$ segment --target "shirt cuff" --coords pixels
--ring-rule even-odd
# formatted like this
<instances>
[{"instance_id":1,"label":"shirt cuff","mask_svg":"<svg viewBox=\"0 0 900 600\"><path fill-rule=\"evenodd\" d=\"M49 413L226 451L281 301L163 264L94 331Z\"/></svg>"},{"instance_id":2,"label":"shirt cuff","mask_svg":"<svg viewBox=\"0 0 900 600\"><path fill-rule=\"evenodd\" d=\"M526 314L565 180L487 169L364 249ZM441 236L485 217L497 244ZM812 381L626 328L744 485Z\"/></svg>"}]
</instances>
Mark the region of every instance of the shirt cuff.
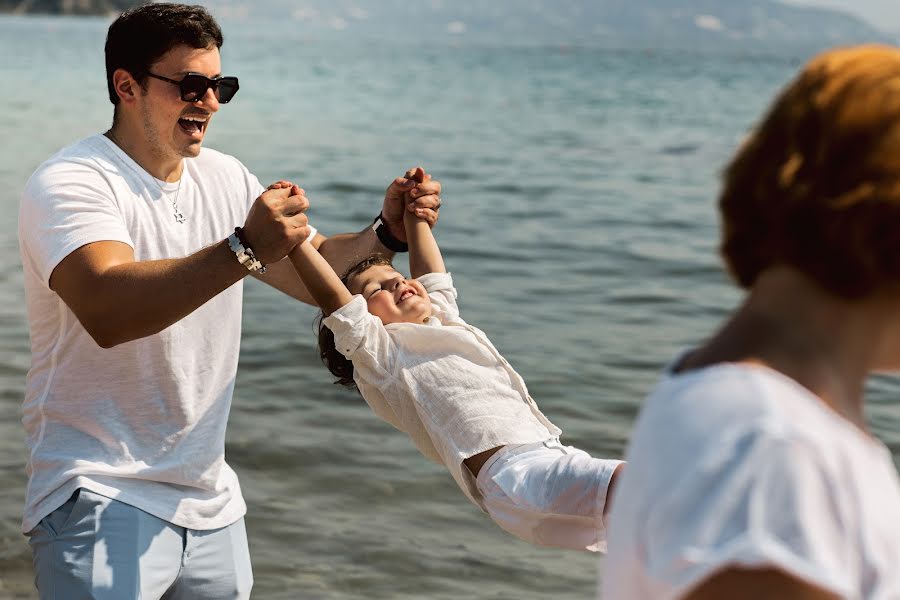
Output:
<instances>
[{"instance_id":1,"label":"shirt cuff","mask_svg":"<svg viewBox=\"0 0 900 600\"><path fill-rule=\"evenodd\" d=\"M424 287L427 293L445 290L452 291L454 299L457 295L453 283L451 274L449 273L428 273L417 278L417 279Z\"/></svg>"},{"instance_id":2,"label":"shirt cuff","mask_svg":"<svg viewBox=\"0 0 900 600\"><path fill-rule=\"evenodd\" d=\"M610 500L608 492L612 478L617 468L624 463L624 461L613 459L603 459L603 464L598 475L598 480L604 493L599 493L597 497L597 512L601 517L603 530L601 538L605 544L606 534L609 528L609 518L611 511L606 510L606 504Z\"/></svg>"},{"instance_id":3,"label":"shirt cuff","mask_svg":"<svg viewBox=\"0 0 900 600\"><path fill-rule=\"evenodd\" d=\"M361 344L365 336L364 320L370 316L365 299L360 295L354 295L351 301L335 311L323 320L323 324L334 333L336 349L349 359L354 354Z\"/></svg>"}]
</instances>

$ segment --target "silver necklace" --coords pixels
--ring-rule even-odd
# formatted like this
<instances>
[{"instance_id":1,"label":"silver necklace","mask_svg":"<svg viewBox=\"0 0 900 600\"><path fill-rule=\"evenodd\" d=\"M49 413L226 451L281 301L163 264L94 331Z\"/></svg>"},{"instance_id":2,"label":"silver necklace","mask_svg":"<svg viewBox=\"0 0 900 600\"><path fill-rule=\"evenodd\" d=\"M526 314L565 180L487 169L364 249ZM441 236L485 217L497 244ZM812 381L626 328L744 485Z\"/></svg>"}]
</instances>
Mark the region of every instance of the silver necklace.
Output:
<instances>
[{"instance_id":1,"label":"silver necklace","mask_svg":"<svg viewBox=\"0 0 900 600\"><path fill-rule=\"evenodd\" d=\"M182 178L179 179L179 183L174 195L174 198L169 196L164 190L162 186L157 182L161 191L172 204L173 214L175 221L179 223L183 223L187 220L179 209L177 202L180 191L183 181L184 174L182 172Z\"/></svg>"},{"instance_id":2,"label":"silver necklace","mask_svg":"<svg viewBox=\"0 0 900 600\"><path fill-rule=\"evenodd\" d=\"M151 175L159 188L162 195L172 204L173 216L176 222L181 224L186 222L186 218L180 210L177 203L184 176L184 172L182 172L182 176L179 180L179 184L174 193L174 197L170 196L156 178ZM118 141L110 129L108 130L105 135L124 152L125 151L123 147Z\"/></svg>"}]
</instances>

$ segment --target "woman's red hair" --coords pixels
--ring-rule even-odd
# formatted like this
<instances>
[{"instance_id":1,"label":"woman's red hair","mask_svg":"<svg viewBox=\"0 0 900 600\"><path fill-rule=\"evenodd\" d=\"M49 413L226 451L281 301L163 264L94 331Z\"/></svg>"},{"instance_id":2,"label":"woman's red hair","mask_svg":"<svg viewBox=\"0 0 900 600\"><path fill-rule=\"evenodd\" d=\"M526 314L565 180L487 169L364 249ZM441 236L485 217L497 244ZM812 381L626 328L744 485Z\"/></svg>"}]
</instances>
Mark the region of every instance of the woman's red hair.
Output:
<instances>
[{"instance_id":1,"label":"woman's red hair","mask_svg":"<svg viewBox=\"0 0 900 600\"><path fill-rule=\"evenodd\" d=\"M726 169L720 207L723 224L722 254L740 285L750 287L762 271L777 264L790 265L812 277L831 292L849 299L866 295L878 288L900 283L900 49L886 46L866 46L828 51L814 58L781 94L758 129L753 132Z\"/></svg>"}]
</instances>

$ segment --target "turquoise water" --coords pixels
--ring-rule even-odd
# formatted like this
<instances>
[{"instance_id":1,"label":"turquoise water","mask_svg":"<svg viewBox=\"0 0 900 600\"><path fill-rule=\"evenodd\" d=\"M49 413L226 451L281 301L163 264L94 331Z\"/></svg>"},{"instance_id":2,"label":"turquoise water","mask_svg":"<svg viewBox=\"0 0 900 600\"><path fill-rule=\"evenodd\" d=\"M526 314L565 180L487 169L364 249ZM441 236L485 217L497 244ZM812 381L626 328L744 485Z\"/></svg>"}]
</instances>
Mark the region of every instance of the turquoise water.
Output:
<instances>
[{"instance_id":1,"label":"turquoise water","mask_svg":"<svg viewBox=\"0 0 900 600\"><path fill-rule=\"evenodd\" d=\"M376 215L387 182L413 164L424 164L444 185L444 207L437 235L460 292L463 315L486 332L523 376L545 413L564 430L564 440L599 455L620 456L637 408L663 365L679 349L704 337L739 299L717 260L716 174L773 95L804 57L721 56L555 47L437 47L347 39L311 40L278 24L225 22L224 72L241 77L241 93L215 117L206 145L238 156L264 182L286 177L304 185L313 204L309 216L325 234L360 228ZM465 501L447 474L421 457L405 437L377 420L358 397L333 385L314 355L313 311L253 281L247 283L242 354L226 455L239 474L249 506L248 524L258 598L435 598L593 598L599 562L591 555L535 548L505 535ZM112 112L106 96L102 49L108 20L0 18L0 86L5 104L0 116L0 248L5 256L0 276L0 598L33 598L29 551L18 529L25 482L20 404L29 355L15 227L19 192L35 167L63 145L109 127ZM872 428L900 458L900 416L895 379L877 379L871 387Z\"/></svg>"}]
</instances>

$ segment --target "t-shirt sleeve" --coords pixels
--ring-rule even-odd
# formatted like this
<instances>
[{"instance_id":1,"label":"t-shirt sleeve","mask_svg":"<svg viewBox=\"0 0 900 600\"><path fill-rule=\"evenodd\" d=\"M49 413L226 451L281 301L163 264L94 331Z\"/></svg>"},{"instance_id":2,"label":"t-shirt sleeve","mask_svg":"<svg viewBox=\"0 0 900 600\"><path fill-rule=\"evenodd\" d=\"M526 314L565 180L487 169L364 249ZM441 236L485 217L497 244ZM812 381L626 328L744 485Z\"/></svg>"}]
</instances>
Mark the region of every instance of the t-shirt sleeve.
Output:
<instances>
[{"instance_id":1,"label":"t-shirt sleeve","mask_svg":"<svg viewBox=\"0 0 900 600\"><path fill-rule=\"evenodd\" d=\"M42 167L31 178L25 188L20 205L19 232L23 248L42 281L48 285L52 272L65 257L86 244L101 241L117 241L135 247L109 184L99 171L86 164L59 162Z\"/></svg>"},{"instance_id":2,"label":"t-shirt sleeve","mask_svg":"<svg viewBox=\"0 0 900 600\"><path fill-rule=\"evenodd\" d=\"M432 304L451 318L459 316L459 309L457 303L457 291L453 284L451 273L429 273L416 278L423 286L428 294Z\"/></svg>"},{"instance_id":3,"label":"t-shirt sleeve","mask_svg":"<svg viewBox=\"0 0 900 600\"><path fill-rule=\"evenodd\" d=\"M243 163L236 158L230 155L226 157L235 163L239 168L243 177L247 192L247 198L246 209L249 210L253 203L260 195L266 191L266 187L259 180Z\"/></svg>"},{"instance_id":4,"label":"t-shirt sleeve","mask_svg":"<svg viewBox=\"0 0 900 600\"><path fill-rule=\"evenodd\" d=\"M803 581L843 597L853 595L847 567L853 561L847 541L853 512L846 493L841 491L842 480L820 452L804 441L776 436L747 435L722 451L713 463L686 472L679 486L664 498L657 499L650 511L642 536L649 578L668 583L676 597L686 594L714 574L729 567L779 569Z\"/></svg>"},{"instance_id":5,"label":"t-shirt sleeve","mask_svg":"<svg viewBox=\"0 0 900 600\"><path fill-rule=\"evenodd\" d=\"M350 302L337 310L323 320L323 324L334 333L336 349L353 363L355 378L361 377L366 381L379 387L391 378L392 366L394 360L395 346L380 319L369 313L365 299L360 295L355 295Z\"/></svg>"}]
</instances>

